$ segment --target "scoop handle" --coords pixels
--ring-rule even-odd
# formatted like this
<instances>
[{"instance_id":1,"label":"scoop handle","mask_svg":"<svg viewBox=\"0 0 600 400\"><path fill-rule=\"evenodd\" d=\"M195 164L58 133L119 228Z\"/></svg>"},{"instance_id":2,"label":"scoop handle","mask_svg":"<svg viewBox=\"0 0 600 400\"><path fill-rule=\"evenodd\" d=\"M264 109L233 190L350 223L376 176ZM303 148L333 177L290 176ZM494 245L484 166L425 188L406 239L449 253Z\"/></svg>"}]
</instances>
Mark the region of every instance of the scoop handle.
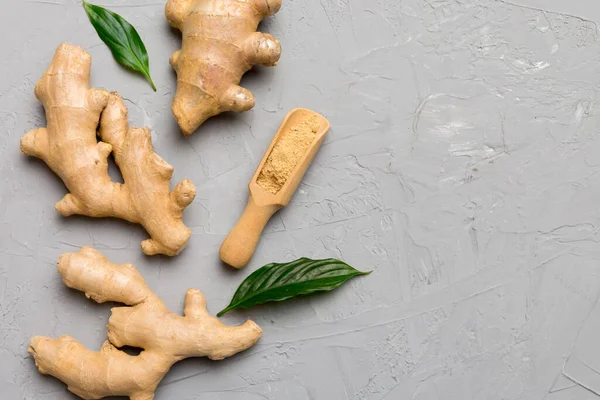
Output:
<instances>
[{"instance_id":1,"label":"scoop handle","mask_svg":"<svg viewBox=\"0 0 600 400\"><path fill-rule=\"evenodd\" d=\"M240 269L244 267L248 264L252 257L258 244L260 237L268 221L281 207L276 205L258 206L251 195L250 195L246 209L235 226L223 242L219 253L221 260L227 264L235 268Z\"/></svg>"}]
</instances>

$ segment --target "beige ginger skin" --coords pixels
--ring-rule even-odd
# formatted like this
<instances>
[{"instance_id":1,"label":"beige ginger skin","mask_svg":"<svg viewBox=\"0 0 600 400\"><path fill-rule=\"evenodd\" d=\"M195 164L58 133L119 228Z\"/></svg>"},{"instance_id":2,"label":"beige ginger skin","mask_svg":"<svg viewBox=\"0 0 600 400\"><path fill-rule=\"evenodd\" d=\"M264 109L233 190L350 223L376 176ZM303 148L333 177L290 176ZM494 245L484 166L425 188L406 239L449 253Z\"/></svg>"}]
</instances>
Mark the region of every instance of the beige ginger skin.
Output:
<instances>
[{"instance_id":1,"label":"beige ginger skin","mask_svg":"<svg viewBox=\"0 0 600 400\"><path fill-rule=\"evenodd\" d=\"M250 91L239 86L241 78L253 65L272 66L276 65L280 57L281 51L280 43L270 34L256 32L259 23L266 17L274 14L280 10L282 0L168 0L166 7L166 17L170 25L182 32L182 49L172 55L170 62L177 74L177 90L172 107L173 113L184 135L190 135L207 119L226 111L240 112L249 110L255 106L255 98Z\"/></svg>"},{"instance_id":2,"label":"beige ginger skin","mask_svg":"<svg viewBox=\"0 0 600 400\"><path fill-rule=\"evenodd\" d=\"M251 320L238 327L224 325L216 318L207 313L205 299L200 291L193 289L187 291L183 317L169 311L161 300L146 284L139 272L130 264L115 264L106 259L101 253L90 247L84 247L79 252L62 255L58 262L58 270L66 286L82 291L89 297L99 303L110 301L126 304L130 307L114 307L108 325L108 339L99 352L90 351L75 339L67 335L55 339L44 337L32 337L29 350L40 373L53 376L67 384L68 390L84 399L99 399L110 396L127 396L132 400L152 400L157 387L172 365L181 360L191 357L207 357L213 360L220 360L252 347L262 335L261 329ZM123 346L139 347L144 350L137 356L131 356L118 349Z\"/></svg>"},{"instance_id":3,"label":"beige ginger skin","mask_svg":"<svg viewBox=\"0 0 600 400\"><path fill-rule=\"evenodd\" d=\"M174 256L181 252L188 242L192 231L182 223L182 211L193 201L196 191L194 184L188 180L182 180L172 192L169 185L174 168L155 153L148 128L129 128L126 105L118 94L99 89L90 88L91 56L80 47L62 43L57 50L51 64L35 87L35 95L42 103L46 111L47 127L28 132L21 140L21 152L42 159L63 181L70 193L56 204L56 209L64 216L78 214L93 217L114 217L142 225L151 237L140 245L146 255L163 254ZM124 179L124 184L113 182L108 174L108 157L112 153Z\"/></svg>"}]
</instances>

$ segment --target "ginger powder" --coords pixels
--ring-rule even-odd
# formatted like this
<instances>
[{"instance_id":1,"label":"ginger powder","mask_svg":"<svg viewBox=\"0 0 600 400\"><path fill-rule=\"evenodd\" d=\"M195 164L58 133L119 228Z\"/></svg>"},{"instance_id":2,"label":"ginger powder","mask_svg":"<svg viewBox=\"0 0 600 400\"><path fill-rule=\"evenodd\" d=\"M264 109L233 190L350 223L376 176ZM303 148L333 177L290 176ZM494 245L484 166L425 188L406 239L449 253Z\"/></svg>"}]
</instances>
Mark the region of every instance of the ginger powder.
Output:
<instances>
[{"instance_id":1,"label":"ginger powder","mask_svg":"<svg viewBox=\"0 0 600 400\"><path fill-rule=\"evenodd\" d=\"M274 146L263 167L258 177L257 182L260 186L268 192L275 194L279 192L291 175L295 168L316 139L320 125L320 121L317 116L313 115L302 120L281 134L277 142Z\"/></svg>"}]
</instances>

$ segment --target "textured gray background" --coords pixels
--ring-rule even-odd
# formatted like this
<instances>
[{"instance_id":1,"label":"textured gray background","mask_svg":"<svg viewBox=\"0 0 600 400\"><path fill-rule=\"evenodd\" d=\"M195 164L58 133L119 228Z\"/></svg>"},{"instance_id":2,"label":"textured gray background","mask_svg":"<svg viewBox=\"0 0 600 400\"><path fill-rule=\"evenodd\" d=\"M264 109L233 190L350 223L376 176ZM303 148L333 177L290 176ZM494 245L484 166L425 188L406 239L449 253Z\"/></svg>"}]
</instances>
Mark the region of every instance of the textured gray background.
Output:
<instances>
[{"instance_id":1,"label":"textured gray background","mask_svg":"<svg viewBox=\"0 0 600 400\"><path fill-rule=\"evenodd\" d=\"M169 109L176 82L167 58L181 43L164 21L162 0L103 0L137 27L148 46L157 93L142 79L118 67L90 25L78 0L2 0L0 19L0 378L2 399L73 399L60 381L38 375L26 350L30 336L71 334L95 350L103 343L110 305L98 305L62 285L54 264L60 254L93 244L115 262L134 262L151 286L173 310L181 310L185 291L191 286L204 290L212 313L223 307L245 275L267 262L289 260L300 256L341 258L360 269L374 269L373 275L355 280L333 293L231 314L224 319L233 324L251 317L264 328L264 337L256 347L228 361L187 360L174 367L157 392L157 400L306 399L518 399L583 400L598 399L587 380L562 370L575 347L580 355L599 353L596 330L577 336L600 296L600 138L598 134L600 51L600 4L595 0L285 0L281 12L261 27L281 39L284 51L279 67L250 72L242 83L257 95L257 107L249 113L214 118L190 139L180 136ZM94 56L92 85L119 91L127 100L132 124L152 127L157 152L175 167L175 179L191 178L199 188L196 200L186 211L185 220L195 233L187 250L176 259L143 257L138 244L147 236L142 229L118 221L60 217L52 208L66 190L46 166L19 154L19 139L27 130L44 125L44 114L32 90L62 40L81 45ZM237 274L219 265L218 246L244 208L247 182L287 110L299 106L315 109L331 119L332 130L290 206L273 219L249 268Z\"/></svg>"}]
</instances>

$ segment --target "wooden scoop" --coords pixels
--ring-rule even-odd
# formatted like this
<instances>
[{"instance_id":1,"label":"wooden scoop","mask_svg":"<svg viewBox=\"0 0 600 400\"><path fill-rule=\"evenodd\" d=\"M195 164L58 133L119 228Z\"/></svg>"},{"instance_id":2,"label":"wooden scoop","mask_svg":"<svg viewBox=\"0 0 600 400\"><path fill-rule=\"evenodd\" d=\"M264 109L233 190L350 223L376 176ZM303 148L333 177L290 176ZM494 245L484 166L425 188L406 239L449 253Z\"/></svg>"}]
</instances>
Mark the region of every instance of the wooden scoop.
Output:
<instances>
[{"instance_id":1,"label":"wooden scoop","mask_svg":"<svg viewBox=\"0 0 600 400\"><path fill-rule=\"evenodd\" d=\"M222 261L238 269L245 267L253 256L261 235L269 219L279 210L288 205L299 184L316 154L330 126L329 121L322 116L307 109L294 109L287 115L271 143L249 184L249 199L246 209L236 225L224 241L220 249L220 257ZM257 183L258 178L274 147L282 134L312 116L319 118L320 124L314 140L279 191L275 194L270 193Z\"/></svg>"}]
</instances>

